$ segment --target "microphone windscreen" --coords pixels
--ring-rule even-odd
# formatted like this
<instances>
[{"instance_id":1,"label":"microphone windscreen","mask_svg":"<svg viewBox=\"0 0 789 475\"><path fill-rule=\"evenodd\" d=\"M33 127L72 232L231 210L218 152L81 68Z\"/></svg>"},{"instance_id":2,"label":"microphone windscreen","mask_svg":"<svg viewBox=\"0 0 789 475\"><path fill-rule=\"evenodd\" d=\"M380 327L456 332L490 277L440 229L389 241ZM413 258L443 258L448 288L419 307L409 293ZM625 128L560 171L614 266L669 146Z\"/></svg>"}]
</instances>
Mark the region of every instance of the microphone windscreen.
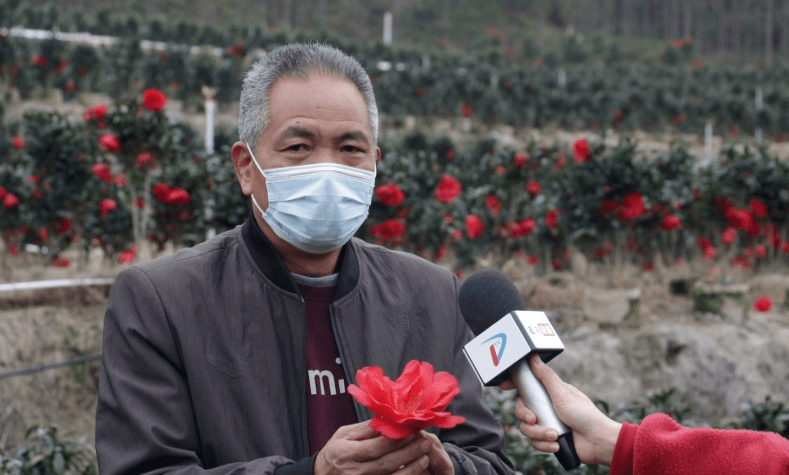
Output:
<instances>
[{"instance_id":1,"label":"microphone windscreen","mask_svg":"<svg viewBox=\"0 0 789 475\"><path fill-rule=\"evenodd\" d=\"M459 307L464 318L474 334L478 335L509 313L519 310L525 310L525 304L515 285L509 277L501 271L496 269L485 269L472 274L462 285L459 291Z\"/></svg>"}]
</instances>

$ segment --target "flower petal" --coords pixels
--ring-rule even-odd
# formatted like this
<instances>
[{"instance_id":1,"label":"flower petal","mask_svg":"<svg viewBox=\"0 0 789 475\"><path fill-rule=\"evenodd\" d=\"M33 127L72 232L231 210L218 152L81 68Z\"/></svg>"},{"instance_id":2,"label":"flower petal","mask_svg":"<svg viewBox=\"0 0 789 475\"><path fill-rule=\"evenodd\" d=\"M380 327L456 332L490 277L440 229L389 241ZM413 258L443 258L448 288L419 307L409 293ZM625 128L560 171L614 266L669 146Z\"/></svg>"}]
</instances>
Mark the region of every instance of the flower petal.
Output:
<instances>
[{"instance_id":1,"label":"flower petal","mask_svg":"<svg viewBox=\"0 0 789 475\"><path fill-rule=\"evenodd\" d=\"M381 417L374 417L370 422L370 427L378 433L392 440L400 440L412 433L411 429L402 426L391 422Z\"/></svg>"}]
</instances>

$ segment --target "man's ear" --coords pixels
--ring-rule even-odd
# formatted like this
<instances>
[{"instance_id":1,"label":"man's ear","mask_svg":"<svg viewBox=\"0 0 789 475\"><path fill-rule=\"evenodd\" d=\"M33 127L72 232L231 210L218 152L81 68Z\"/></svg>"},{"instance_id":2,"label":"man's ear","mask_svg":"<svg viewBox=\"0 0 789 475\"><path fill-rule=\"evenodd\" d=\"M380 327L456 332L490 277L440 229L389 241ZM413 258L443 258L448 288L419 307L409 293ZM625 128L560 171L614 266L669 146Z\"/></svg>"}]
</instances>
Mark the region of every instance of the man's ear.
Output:
<instances>
[{"instance_id":1,"label":"man's ear","mask_svg":"<svg viewBox=\"0 0 789 475\"><path fill-rule=\"evenodd\" d=\"M241 187L242 192L244 196L249 196L252 192L252 160L249 151L245 142L240 141L233 144L231 150L231 154L234 167L237 178Z\"/></svg>"},{"instance_id":2,"label":"man's ear","mask_svg":"<svg viewBox=\"0 0 789 475\"><path fill-rule=\"evenodd\" d=\"M378 167L379 167L382 154L381 149L378 147L376 147L376 151L375 152L376 156L375 160L376 166L376 171Z\"/></svg>"}]
</instances>

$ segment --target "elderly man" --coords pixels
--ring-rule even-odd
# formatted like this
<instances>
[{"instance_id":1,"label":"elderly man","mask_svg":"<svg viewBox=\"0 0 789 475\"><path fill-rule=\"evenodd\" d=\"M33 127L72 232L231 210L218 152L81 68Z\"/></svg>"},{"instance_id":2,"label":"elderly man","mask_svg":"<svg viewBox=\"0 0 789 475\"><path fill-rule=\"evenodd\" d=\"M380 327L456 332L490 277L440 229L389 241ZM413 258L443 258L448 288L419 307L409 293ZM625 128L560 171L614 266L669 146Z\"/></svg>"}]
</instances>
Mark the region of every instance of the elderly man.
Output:
<instances>
[{"instance_id":1,"label":"elderly man","mask_svg":"<svg viewBox=\"0 0 789 475\"><path fill-rule=\"evenodd\" d=\"M472 337L457 308L458 281L450 272L411 255L392 251L351 238L367 216L379 157L377 107L369 78L357 62L334 48L320 45L291 45L277 48L255 65L245 78L240 104L239 141L232 148L232 159L243 194L252 200L248 222L193 248L128 269L119 275L105 317L103 366L99 385L96 442L101 474L333 474L512 473L511 463L502 450L502 429L482 401L480 384L462 355L462 345ZM458 377L461 392L447 409L466 421L453 429L432 428L397 441L380 436L369 427L370 412L353 400L346 390L360 367L376 365L395 378L410 360L425 361Z\"/></svg>"}]
</instances>

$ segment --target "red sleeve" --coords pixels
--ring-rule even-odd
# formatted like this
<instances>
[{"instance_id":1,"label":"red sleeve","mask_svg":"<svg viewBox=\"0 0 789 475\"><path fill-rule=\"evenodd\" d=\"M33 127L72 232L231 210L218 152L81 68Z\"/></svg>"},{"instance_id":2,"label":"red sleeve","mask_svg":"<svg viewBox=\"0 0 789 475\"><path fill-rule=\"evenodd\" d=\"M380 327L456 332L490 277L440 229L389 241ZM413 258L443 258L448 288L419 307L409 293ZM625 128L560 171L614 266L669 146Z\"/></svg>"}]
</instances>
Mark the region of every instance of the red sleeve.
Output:
<instances>
[{"instance_id":1,"label":"red sleeve","mask_svg":"<svg viewBox=\"0 0 789 475\"><path fill-rule=\"evenodd\" d=\"M724 473L736 473L740 475L789 475L789 441L774 433L739 430L725 430L701 428L685 429L668 416L661 414L653 414L644 419L639 426L624 424L617 442L611 468L611 475L656 475L668 473L679 475L710 475Z\"/></svg>"}]
</instances>

